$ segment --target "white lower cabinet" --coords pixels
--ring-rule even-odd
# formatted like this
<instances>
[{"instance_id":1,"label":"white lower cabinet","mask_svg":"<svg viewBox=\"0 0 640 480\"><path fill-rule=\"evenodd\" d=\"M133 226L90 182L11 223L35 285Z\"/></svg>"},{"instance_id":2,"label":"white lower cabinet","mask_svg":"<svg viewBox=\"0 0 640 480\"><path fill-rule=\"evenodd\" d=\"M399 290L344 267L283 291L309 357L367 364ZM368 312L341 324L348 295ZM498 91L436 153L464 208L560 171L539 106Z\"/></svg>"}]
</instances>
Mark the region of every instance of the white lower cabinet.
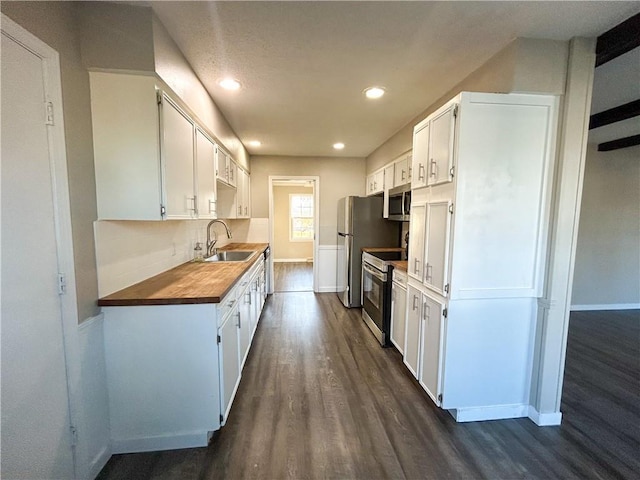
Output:
<instances>
[{"instance_id":1,"label":"white lower cabinet","mask_svg":"<svg viewBox=\"0 0 640 480\"><path fill-rule=\"evenodd\" d=\"M442 334L444 330L444 305L439 301L423 293L422 302L422 314L420 340L420 363L418 380L421 385L437 405L441 405L441 366Z\"/></svg>"},{"instance_id":2,"label":"white lower cabinet","mask_svg":"<svg viewBox=\"0 0 640 480\"><path fill-rule=\"evenodd\" d=\"M241 379L242 370L261 311L255 308L251 284L260 284L264 276L264 261L261 257L218 304L153 305L103 307L105 345L109 398L112 453L126 453L206 446L213 432L225 424ZM260 307L265 302L261 293Z\"/></svg>"}]
</instances>

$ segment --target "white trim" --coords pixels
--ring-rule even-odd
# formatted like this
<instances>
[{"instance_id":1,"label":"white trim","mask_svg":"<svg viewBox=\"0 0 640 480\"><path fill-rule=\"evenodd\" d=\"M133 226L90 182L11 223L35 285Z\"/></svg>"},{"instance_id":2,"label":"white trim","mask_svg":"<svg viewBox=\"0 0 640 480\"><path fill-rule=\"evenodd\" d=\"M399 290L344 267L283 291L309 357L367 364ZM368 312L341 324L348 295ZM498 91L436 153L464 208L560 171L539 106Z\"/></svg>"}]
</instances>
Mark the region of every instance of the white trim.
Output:
<instances>
[{"instance_id":1,"label":"white trim","mask_svg":"<svg viewBox=\"0 0 640 480\"><path fill-rule=\"evenodd\" d=\"M142 437L138 437L127 439L112 439L112 454L145 452L207 446L209 437L209 432L205 431L203 432L193 432L177 434Z\"/></svg>"},{"instance_id":2,"label":"white trim","mask_svg":"<svg viewBox=\"0 0 640 480\"><path fill-rule=\"evenodd\" d=\"M618 304L593 304L571 305L570 310L573 311L594 311L617 310L633 310L640 309L640 303L622 303Z\"/></svg>"},{"instance_id":3,"label":"white trim","mask_svg":"<svg viewBox=\"0 0 640 480\"><path fill-rule=\"evenodd\" d=\"M273 249L274 237L274 204L273 193L274 183L284 180L306 181L311 183L313 188L314 202L314 225L315 233L313 243L313 258L318 259L319 241L320 209L320 177L311 175L307 176L283 175L269 175L268 180L269 212L268 227L269 225L269 242ZM275 283L273 263L274 261L272 254L269 260L270 263L269 268L269 293L273 293L273 288ZM314 260L313 267L313 288L314 292L318 292L319 286L318 262Z\"/></svg>"},{"instance_id":4,"label":"white trim","mask_svg":"<svg viewBox=\"0 0 640 480\"><path fill-rule=\"evenodd\" d=\"M67 293L60 296L62 315L63 342L66 367L70 422L78 429L78 437L82 439L81 420L84 416L81 386L81 377L79 357L77 297L69 193L66 148L64 126L64 112L62 96L60 61L58 52L0 12L1 29L3 33L42 59L44 71L43 80L46 98L54 107L54 124L47 128L50 151L50 164L52 179L54 218L59 272L66 274ZM74 448L73 457L76 478L87 478L88 468L85 447L80 441Z\"/></svg>"},{"instance_id":5,"label":"white trim","mask_svg":"<svg viewBox=\"0 0 640 480\"><path fill-rule=\"evenodd\" d=\"M536 410L533 406L529 406L528 418L534 422L538 426L556 426L561 425L562 416L562 412L541 413Z\"/></svg>"},{"instance_id":6,"label":"white trim","mask_svg":"<svg viewBox=\"0 0 640 480\"><path fill-rule=\"evenodd\" d=\"M527 417L531 407L523 404L515 404L511 405L500 405L484 407L478 407L455 409L448 410L457 422L468 422L477 421L496 420Z\"/></svg>"},{"instance_id":7,"label":"white trim","mask_svg":"<svg viewBox=\"0 0 640 480\"><path fill-rule=\"evenodd\" d=\"M324 286L318 287L318 289L316 293L336 293L339 291L338 290L337 286L333 285L334 286Z\"/></svg>"},{"instance_id":8,"label":"white trim","mask_svg":"<svg viewBox=\"0 0 640 480\"><path fill-rule=\"evenodd\" d=\"M112 456L110 447L105 446L93 459L89 460L87 469L89 473L87 478L95 479L107 463Z\"/></svg>"}]
</instances>

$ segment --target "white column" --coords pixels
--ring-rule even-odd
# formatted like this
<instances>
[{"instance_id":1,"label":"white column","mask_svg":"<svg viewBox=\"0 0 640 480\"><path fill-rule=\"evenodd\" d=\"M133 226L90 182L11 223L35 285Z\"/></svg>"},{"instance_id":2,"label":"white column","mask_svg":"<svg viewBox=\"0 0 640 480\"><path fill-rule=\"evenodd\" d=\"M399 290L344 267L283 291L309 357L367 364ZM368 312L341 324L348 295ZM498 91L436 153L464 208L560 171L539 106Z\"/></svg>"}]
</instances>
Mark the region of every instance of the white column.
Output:
<instances>
[{"instance_id":1,"label":"white column","mask_svg":"<svg viewBox=\"0 0 640 480\"><path fill-rule=\"evenodd\" d=\"M569 314L582 190L595 59L595 39L573 38L570 44L566 85L562 116L559 132L559 144L555 175L553 215L550 227L551 235L545 287L545 297L540 301L530 400L529 416L537 425L556 425L561 423L560 407L564 372Z\"/></svg>"}]
</instances>

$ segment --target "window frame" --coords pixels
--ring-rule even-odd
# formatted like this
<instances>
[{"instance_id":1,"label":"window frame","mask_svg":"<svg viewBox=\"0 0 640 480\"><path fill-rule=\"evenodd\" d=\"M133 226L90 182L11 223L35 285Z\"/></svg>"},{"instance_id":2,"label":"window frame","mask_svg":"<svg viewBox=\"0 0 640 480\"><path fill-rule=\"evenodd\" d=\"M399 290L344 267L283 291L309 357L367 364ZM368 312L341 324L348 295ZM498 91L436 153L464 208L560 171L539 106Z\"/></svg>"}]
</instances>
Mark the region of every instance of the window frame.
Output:
<instances>
[{"instance_id":1,"label":"window frame","mask_svg":"<svg viewBox=\"0 0 640 480\"><path fill-rule=\"evenodd\" d=\"M315 199L313 193L289 193L288 217L289 229L289 242L313 242L315 238ZM293 225L294 219L298 218L303 219L310 219L312 223L312 236L309 238L294 238L293 235L294 230ZM295 216L292 214L293 204L293 197L311 197L311 210L309 216Z\"/></svg>"}]
</instances>

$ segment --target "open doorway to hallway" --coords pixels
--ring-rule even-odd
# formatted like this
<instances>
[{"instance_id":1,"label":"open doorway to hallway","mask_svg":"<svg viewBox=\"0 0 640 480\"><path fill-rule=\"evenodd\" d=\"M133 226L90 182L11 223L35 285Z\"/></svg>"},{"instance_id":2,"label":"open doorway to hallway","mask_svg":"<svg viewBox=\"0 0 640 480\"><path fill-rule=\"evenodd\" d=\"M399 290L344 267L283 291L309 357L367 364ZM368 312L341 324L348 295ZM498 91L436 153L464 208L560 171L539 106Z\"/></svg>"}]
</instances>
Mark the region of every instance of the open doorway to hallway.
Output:
<instances>
[{"instance_id":1,"label":"open doorway to hallway","mask_svg":"<svg viewBox=\"0 0 640 480\"><path fill-rule=\"evenodd\" d=\"M273 292L308 291L314 291L316 245L317 215L317 180L313 177L270 177L270 197L271 211L270 222L271 248L274 265L273 272Z\"/></svg>"}]
</instances>

